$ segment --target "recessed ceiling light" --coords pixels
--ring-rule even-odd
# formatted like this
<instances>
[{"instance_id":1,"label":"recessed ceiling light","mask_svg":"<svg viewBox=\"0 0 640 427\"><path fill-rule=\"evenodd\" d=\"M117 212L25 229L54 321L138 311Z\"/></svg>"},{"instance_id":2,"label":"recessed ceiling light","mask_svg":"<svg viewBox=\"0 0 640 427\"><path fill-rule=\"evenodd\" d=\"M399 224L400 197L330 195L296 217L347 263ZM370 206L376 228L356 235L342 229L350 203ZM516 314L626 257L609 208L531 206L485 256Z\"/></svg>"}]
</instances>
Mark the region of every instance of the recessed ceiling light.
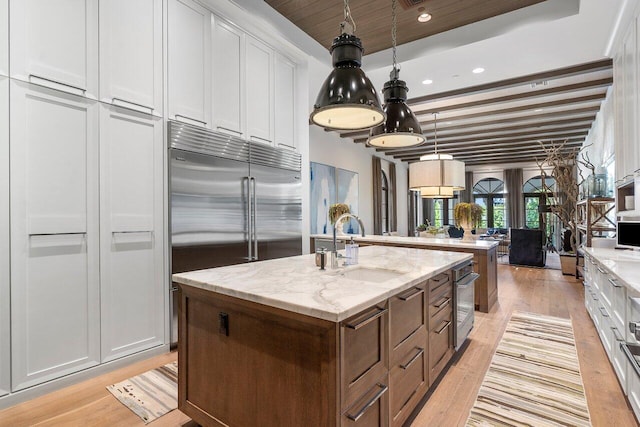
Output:
<instances>
[{"instance_id":1,"label":"recessed ceiling light","mask_svg":"<svg viewBox=\"0 0 640 427\"><path fill-rule=\"evenodd\" d=\"M485 71L485 69L481 67L479 67L472 70L472 72L476 74L477 74L481 73Z\"/></svg>"},{"instance_id":2,"label":"recessed ceiling light","mask_svg":"<svg viewBox=\"0 0 640 427\"><path fill-rule=\"evenodd\" d=\"M417 20L422 23L424 23L430 21L432 18L432 16L422 7L418 9L419 14Z\"/></svg>"},{"instance_id":3,"label":"recessed ceiling light","mask_svg":"<svg viewBox=\"0 0 640 427\"><path fill-rule=\"evenodd\" d=\"M429 79L425 79L427 80L423 80L422 83L423 84L428 85L433 83L433 80Z\"/></svg>"}]
</instances>

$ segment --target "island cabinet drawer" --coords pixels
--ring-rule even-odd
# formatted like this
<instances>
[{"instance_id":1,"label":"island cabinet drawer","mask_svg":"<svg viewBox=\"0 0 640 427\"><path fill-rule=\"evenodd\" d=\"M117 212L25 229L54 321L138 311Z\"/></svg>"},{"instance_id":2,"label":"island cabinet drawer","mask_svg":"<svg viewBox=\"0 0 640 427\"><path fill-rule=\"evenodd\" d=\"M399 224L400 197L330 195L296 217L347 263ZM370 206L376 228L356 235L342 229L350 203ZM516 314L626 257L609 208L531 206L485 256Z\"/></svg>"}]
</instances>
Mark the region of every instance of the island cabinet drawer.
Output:
<instances>
[{"instance_id":1,"label":"island cabinet drawer","mask_svg":"<svg viewBox=\"0 0 640 427\"><path fill-rule=\"evenodd\" d=\"M451 281L450 272L446 272L438 275L428 280L428 287L430 295L434 297L443 292L447 289L451 289Z\"/></svg>"},{"instance_id":2,"label":"island cabinet drawer","mask_svg":"<svg viewBox=\"0 0 640 427\"><path fill-rule=\"evenodd\" d=\"M344 411L341 417L341 427L387 427L389 424L389 398L388 373L382 377L377 379L375 383L353 402L351 406Z\"/></svg>"},{"instance_id":3,"label":"island cabinet drawer","mask_svg":"<svg viewBox=\"0 0 640 427\"><path fill-rule=\"evenodd\" d=\"M388 372L388 309L386 303L376 305L340 323L340 355L342 399L342 409L350 408L360 398L378 382L380 378Z\"/></svg>"},{"instance_id":4,"label":"island cabinet drawer","mask_svg":"<svg viewBox=\"0 0 640 427\"><path fill-rule=\"evenodd\" d=\"M435 381L453 355L454 351L453 346L453 328L452 315L451 311L441 311L437 316L431 319L429 335L429 382L431 386Z\"/></svg>"},{"instance_id":5,"label":"island cabinet drawer","mask_svg":"<svg viewBox=\"0 0 640 427\"><path fill-rule=\"evenodd\" d=\"M395 364L399 358L403 358L408 349L413 346L414 337L422 330L426 331L427 320L426 319L426 297L425 286L421 285L409 289L389 299L389 322L390 326L389 331L391 351L391 365ZM426 336L423 335L423 339L426 343Z\"/></svg>"},{"instance_id":6,"label":"island cabinet drawer","mask_svg":"<svg viewBox=\"0 0 640 427\"><path fill-rule=\"evenodd\" d=\"M399 357L397 362L391 364L390 371L390 390L389 397L390 401L391 421L391 426L402 426L415 407L426 393L429 387L428 368L428 362L427 333L425 328L421 328L409 341L412 345Z\"/></svg>"},{"instance_id":7,"label":"island cabinet drawer","mask_svg":"<svg viewBox=\"0 0 640 427\"><path fill-rule=\"evenodd\" d=\"M429 319L433 319L442 316L442 312L452 312L453 298L453 293L451 287L447 291L433 297L429 304L428 309L429 315Z\"/></svg>"}]
</instances>

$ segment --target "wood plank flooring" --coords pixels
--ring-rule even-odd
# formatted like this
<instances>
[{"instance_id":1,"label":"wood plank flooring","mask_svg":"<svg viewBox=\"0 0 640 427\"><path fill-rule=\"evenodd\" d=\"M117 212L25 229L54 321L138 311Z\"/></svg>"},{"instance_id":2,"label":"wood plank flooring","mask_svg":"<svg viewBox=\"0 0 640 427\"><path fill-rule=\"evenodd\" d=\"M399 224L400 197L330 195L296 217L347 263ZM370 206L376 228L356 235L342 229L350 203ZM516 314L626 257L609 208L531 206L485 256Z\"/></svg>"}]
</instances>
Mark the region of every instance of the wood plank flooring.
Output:
<instances>
[{"instance_id":1,"label":"wood plank flooring","mask_svg":"<svg viewBox=\"0 0 640 427\"><path fill-rule=\"evenodd\" d=\"M465 351L454 363L412 423L411 427L438 426L463 426L492 356L513 310L525 311L562 317L572 317L579 359L593 426L638 426L625 399L593 325L585 309L582 284L556 270L515 267L499 264L499 304L489 313L476 313L476 323ZM176 359L176 352L155 357L7 409L0 412L0 427L43 426L145 426L142 421L107 392L106 386L170 362ZM176 410L153 422L152 427L178 426L195 427L194 423L180 411Z\"/></svg>"}]
</instances>

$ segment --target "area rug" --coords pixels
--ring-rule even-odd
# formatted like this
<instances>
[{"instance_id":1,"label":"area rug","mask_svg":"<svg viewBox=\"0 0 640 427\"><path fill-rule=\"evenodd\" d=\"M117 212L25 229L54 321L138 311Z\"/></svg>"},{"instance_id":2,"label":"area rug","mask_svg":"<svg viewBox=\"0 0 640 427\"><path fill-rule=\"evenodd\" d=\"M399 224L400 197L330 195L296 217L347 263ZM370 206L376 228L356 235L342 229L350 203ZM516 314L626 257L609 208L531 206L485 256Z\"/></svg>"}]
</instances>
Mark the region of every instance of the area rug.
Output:
<instances>
[{"instance_id":1,"label":"area rug","mask_svg":"<svg viewBox=\"0 0 640 427\"><path fill-rule=\"evenodd\" d=\"M480 388L476 402L471 410L466 426L591 426L590 418L578 362L571 320L528 313L513 313Z\"/></svg>"},{"instance_id":2,"label":"area rug","mask_svg":"<svg viewBox=\"0 0 640 427\"><path fill-rule=\"evenodd\" d=\"M177 408L177 377L178 369L177 362L173 362L131 378L119 383L107 386L107 390L113 394L117 399L141 418L146 424Z\"/></svg>"}]
</instances>

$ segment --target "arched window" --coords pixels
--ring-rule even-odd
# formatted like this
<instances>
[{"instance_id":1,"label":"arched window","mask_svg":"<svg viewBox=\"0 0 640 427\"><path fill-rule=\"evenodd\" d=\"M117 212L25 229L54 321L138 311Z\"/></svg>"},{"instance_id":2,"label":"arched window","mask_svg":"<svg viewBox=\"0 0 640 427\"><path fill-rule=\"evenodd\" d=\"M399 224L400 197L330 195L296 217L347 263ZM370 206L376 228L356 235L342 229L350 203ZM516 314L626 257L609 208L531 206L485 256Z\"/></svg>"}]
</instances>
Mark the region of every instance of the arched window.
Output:
<instances>
[{"instance_id":1,"label":"arched window","mask_svg":"<svg viewBox=\"0 0 640 427\"><path fill-rule=\"evenodd\" d=\"M505 228L506 224L505 217L505 205L504 184L501 180L494 178L485 178L476 183L473 188L474 201L484 208L483 216L480 227L485 228Z\"/></svg>"},{"instance_id":2,"label":"arched window","mask_svg":"<svg viewBox=\"0 0 640 427\"><path fill-rule=\"evenodd\" d=\"M389 188L388 179L386 173L381 169L381 187L382 191L381 206L381 220L382 230L381 230L383 234L389 232Z\"/></svg>"},{"instance_id":3,"label":"arched window","mask_svg":"<svg viewBox=\"0 0 640 427\"><path fill-rule=\"evenodd\" d=\"M530 179L523 184L523 192L525 211L525 227L535 229L540 228L543 212L548 211L546 207L555 190L555 178L545 176L543 181L543 177L540 175Z\"/></svg>"}]
</instances>

